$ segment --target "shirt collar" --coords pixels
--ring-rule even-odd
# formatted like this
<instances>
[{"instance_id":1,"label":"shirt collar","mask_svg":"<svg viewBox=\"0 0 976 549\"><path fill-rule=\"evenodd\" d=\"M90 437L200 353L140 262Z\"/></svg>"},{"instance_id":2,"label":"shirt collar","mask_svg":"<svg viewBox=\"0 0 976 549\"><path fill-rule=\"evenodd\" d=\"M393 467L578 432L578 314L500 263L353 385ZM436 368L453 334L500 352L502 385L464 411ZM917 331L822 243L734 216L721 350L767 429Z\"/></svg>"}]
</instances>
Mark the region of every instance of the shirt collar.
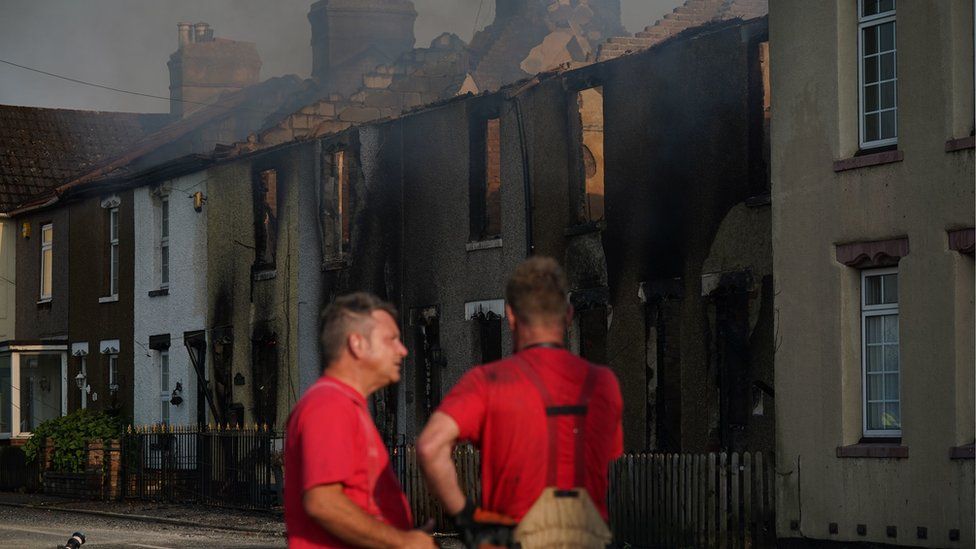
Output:
<instances>
[{"instance_id":1,"label":"shirt collar","mask_svg":"<svg viewBox=\"0 0 976 549\"><path fill-rule=\"evenodd\" d=\"M351 386L337 378L326 374L321 377L320 378L317 383L328 383L337 387L337 389L356 403L365 406L366 404L366 398Z\"/></svg>"}]
</instances>

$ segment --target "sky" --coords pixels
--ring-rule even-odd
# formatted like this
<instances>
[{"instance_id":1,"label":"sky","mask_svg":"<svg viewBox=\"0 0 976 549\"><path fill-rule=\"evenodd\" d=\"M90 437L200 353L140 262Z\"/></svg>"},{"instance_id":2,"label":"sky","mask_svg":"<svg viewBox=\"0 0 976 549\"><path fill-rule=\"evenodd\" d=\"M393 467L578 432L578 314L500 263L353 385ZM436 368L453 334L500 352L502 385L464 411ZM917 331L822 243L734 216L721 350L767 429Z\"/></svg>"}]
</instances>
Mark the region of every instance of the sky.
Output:
<instances>
[{"instance_id":1,"label":"sky","mask_svg":"<svg viewBox=\"0 0 976 549\"><path fill-rule=\"evenodd\" d=\"M52 73L122 89L168 98L169 77L166 62L177 46L177 21L209 22L218 37L255 42L262 59L261 79L288 74L308 77L311 67L310 28L306 15L313 0L0 0L0 59ZM168 102L90 87L35 73L0 63L0 104L129 112L168 112ZM415 27L417 46L426 46L441 32L453 32L468 42L474 31L490 23L493 16L493 0L414 0L418 15ZM682 2L678 0L621 0L623 24L631 33L644 29Z\"/></svg>"}]
</instances>

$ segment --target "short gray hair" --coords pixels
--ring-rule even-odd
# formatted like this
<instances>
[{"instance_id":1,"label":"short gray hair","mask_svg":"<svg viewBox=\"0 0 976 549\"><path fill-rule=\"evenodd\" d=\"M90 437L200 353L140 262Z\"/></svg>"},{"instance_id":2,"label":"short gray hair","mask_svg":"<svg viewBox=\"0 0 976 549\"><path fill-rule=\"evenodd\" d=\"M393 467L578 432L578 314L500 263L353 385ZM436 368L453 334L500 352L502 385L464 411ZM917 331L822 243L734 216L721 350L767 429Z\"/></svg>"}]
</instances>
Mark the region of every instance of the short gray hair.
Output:
<instances>
[{"instance_id":1,"label":"short gray hair","mask_svg":"<svg viewBox=\"0 0 976 549\"><path fill-rule=\"evenodd\" d=\"M372 329L372 324L365 330L364 326L374 311L385 311L396 321L397 312L393 305L368 292L356 292L341 296L323 310L320 319L324 366L326 367L339 358L350 333L356 331L364 336L369 334Z\"/></svg>"}]
</instances>

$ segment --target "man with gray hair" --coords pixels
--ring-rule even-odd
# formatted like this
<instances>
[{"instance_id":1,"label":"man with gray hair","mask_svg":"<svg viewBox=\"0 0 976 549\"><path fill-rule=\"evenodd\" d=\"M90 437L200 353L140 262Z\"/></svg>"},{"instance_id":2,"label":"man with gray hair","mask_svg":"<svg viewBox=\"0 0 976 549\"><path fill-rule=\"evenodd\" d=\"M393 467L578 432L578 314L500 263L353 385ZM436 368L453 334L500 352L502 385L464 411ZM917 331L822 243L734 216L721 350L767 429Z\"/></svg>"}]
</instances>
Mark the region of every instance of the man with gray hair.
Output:
<instances>
[{"instance_id":1,"label":"man with gray hair","mask_svg":"<svg viewBox=\"0 0 976 549\"><path fill-rule=\"evenodd\" d=\"M388 452L370 416L365 399L375 391L400 380L401 362L408 352L401 342L394 308L373 295L360 292L338 298L324 310L321 321L324 363L323 375L304 394L292 411L287 424L285 450L285 516L289 548L331 547L426 548L436 547L431 537L423 531L411 529L413 522L405 496L391 468Z\"/></svg>"}]
</instances>

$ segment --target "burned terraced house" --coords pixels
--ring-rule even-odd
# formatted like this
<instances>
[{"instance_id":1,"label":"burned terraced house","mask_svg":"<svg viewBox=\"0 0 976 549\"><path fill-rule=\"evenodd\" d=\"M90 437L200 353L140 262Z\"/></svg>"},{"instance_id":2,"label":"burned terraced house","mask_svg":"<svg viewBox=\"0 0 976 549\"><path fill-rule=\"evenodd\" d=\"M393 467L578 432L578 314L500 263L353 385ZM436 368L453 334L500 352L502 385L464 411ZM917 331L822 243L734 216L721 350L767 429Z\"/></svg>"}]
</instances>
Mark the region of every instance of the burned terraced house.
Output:
<instances>
[{"instance_id":1,"label":"burned terraced house","mask_svg":"<svg viewBox=\"0 0 976 549\"><path fill-rule=\"evenodd\" d=\"M611 0L498 2L494 21L467 43L444 33L426 47L413 47L414 8L407 0L351 2L324 0L311 5L313 78L281 77L262 81L254 45L220 38L208 24L178 25L178 49L169 60L172 114L143 117L137 136L49 179L9 210L16 228L29 223L35 238L18 237L18 268L52 268L52 298L44 304L36 288L18 287L17 306L26 310L16 338L40 344L51 336L61 359L62 410L108 407L139 423L283 423L291 406L319 374L318 311L340 293L366 288L397 304L409 353L403 383L375 398L377 420L390 443L412 439L448 388L470 367L507 354L512 343L504 325L503 280L520 259L531 254L553 255L570 273L577 316L569 341L573 349L616 370L624 388L626 445L632 449L688 450L772 447L772 358L767 130L769 113L765 19L765 2L693 0L635 37L623 37L618 3ZM34 329L35 310L62 311L59 327ZM56 219L66 227L63 237L44 229Z\"/></svg>"}]
</instances>

